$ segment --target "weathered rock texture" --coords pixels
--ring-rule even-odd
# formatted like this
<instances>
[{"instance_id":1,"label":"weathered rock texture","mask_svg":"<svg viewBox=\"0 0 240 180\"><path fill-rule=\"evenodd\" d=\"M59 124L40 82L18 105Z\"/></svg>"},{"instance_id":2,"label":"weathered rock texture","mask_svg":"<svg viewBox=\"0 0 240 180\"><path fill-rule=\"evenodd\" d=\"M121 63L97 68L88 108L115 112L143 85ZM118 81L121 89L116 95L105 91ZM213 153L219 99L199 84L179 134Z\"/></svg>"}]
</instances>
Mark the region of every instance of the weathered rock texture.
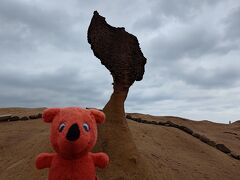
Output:
<instances>
[{"instance_id":1,"label":"weathered rock texture","mask_svg":"<svg viewBox=\"0 0 240 180\"><path fill-rule=\"evenodd\" d=\"M90 44L95 56L100 59L101 63L110 71L113 77L114 83L114 89L126 91L134 82L134 81L138 81L142 80L144 72L144 66L146 63L146 59L141 51L137 38L133 35L126 32L124 28L116 28L111 26L106 22L104 17L101 16L95 11L88 30L88 41Z\"/></svg>"},{"instance_id":2,"label":"weathered rock texture","mask_svg":"<svg viewBox=\"0 0 240 180\"><path fill-rule=\"evenodd\" d=\"M98 172L100 178L109 179L151 179L150 172L147 167L148 167L142 159L137 149L127 124L125 116L124 103L130 87L135 81L139 81L143 78L144 70L144 66L146 62L146 59L141 52L137 38L133 35L125 31L124 28L116 28L111 26L106 22L104 17L101 16L95 11L88 30L88 41L91 45L91 47L96 57L100 59L101 63L111 72L113 79L113 93L109 101L103 109L107 120L105 124L99 128L99 140L97 144L97 149L108 153L110 157L110 164L107 170Z\"/></svg>"}]
</instances>

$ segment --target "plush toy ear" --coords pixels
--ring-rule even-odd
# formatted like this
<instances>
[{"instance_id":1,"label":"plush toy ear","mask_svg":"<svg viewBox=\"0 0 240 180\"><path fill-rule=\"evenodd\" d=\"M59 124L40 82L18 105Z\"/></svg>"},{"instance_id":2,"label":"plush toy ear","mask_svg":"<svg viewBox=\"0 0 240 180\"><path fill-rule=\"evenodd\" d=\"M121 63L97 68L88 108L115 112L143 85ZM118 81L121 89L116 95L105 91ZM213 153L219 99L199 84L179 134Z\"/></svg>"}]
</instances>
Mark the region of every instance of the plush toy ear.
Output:
<instances>
[{"instance_id":1,"label":"plush toy ear","mask_svg":"<svg viewBox=\"0 0 240 180\"><path fill-rule=\"evenodd\" d=\"M97 123L103 123L105 120L105 114L102 112L98 110L94 109L89 109L89 110L94 117Z\"/></svg>"},{"instance_id":2,"label":"plush toy ear","mask_svg":"<svg viewBox=\"0 0 240 180\"><path fill-rule=\"evenodd\" d=\"M60 112L60 108L49 108L43 111L43 120L46 122L52 122L52 121L56 115Z\"/></svg>"}]
</instances>

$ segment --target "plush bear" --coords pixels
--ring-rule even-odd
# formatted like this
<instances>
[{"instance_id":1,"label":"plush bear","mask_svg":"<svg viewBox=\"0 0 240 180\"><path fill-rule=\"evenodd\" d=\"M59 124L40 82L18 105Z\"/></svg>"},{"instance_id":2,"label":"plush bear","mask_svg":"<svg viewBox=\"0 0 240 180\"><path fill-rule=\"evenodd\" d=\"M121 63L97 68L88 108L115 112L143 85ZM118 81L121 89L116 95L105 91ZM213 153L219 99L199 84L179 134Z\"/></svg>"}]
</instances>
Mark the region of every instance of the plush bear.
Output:
<instances>
[{"instance_id":1,"label":"plush bear","mask_svg":"<svg viewBox=\"0 0 240 180\"><path fill-rule=\"evenodd\" d=\"M105 119L105 116L103 112L93 109L83 109L76 107L68 107L66 108L52 108L46 109L43 113L43 120L46 122L52 123L51 127L51 131L50 140L53 147L56 153L42 153L37 156L36 161L36 165L37 169L49 168L48 180L93 180L97 179L96 176L95 167L104 168L109 164L109 158L107 154L101 152L95 153L90 152L94 146L96 142L97 138L97 123L103 123Z\"/></svg>"}]
</instances>

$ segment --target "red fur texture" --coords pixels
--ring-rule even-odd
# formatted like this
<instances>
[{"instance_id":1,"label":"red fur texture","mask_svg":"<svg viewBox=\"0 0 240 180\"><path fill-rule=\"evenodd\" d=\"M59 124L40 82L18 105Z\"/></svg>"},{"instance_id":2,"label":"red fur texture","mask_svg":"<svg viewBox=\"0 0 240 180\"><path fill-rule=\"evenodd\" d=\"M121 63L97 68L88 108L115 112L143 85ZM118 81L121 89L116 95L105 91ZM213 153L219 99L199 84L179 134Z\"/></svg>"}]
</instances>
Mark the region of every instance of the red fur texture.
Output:
<instances>
[{"instance_id":1,"label":"red fur texture","mask_svg":"<svg viewBox=\"0 0 240 180\"><path fill-rule=\"evenodd\" d=\"M38 169L49 168L48 180L95 180L96 176L95 167L104 168L109 164L109 158L107 154L101 152L99 153L94 153L90 152L94 146L96 142L97 138L97 123L103 123L105 119L105 116L103 112L97 110L89 109L89 110L76 107L69 107L65 108L52 108L46 109L43 113L43 118L45 122L52 122L51 133L50 137L51 143L56 153L42 153L37 156L36 161L36 166Z\"/></svg>"}]
</instances>

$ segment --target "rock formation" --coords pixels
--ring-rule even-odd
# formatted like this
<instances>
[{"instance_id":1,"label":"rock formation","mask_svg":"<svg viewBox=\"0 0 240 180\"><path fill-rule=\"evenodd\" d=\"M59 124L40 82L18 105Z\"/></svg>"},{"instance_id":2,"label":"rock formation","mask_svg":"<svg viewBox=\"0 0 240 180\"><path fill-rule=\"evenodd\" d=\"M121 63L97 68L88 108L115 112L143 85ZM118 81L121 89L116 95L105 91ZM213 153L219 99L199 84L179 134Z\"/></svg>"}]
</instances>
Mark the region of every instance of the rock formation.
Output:
<instances>
[{"instance_id":1,"label":"rock formation","mask_svg":"<svg viewBox=\"0 0 240 180\"><path fill-rule=\"evenodd\" d=\"M135 80L138 81L142 80L144 72L144 66L146 63L146 59L140 49L139 44L137 38L133 35L126 32L124 28L116 28L111 26L106 22L104 17L100 16L97 11L95 11L88 30L88 41L90 44L95 56L100 59L101 63L110 71L113 77L114 85L114 90L119 91L127 91L132 84L133 84Z\"/></svg>"},{"instance_id":2,"label":"rock formation","mask_svg":"<svg viewBox=\"0 0 240 180\"><path fill-rule=\"evenodd\" d=\"M38 119L42 118L42 114L40 113L37 114L28 116L21 116L23 117L16 115L14 115L14 116L10 114L6 115L0 115L0 122L13 121L17 121L22 120L20 121L29 120Z\"/></svg>"},{"instance_id":3,"label":"rock formation","mask_svg":"<svg viewBox=\"0 0 240 180\"><path fill-rule=\"evenodd\" d=\"M137 38L133 35L126 32L124 28L116 28L111 26L106 22L104 17L101 16L95 11L88 30L88 41L90 44L95 56L100 59L101 63L109 70L113 78L113 92L109 101L103 109L107 120L105 124L99 128L99 140L97 144L97 149L107 152L110 156L110 164L107 170L102 174L98 174L106 179L151 179L147 166L141 157L132 138L132 136L127 124L125 116L124 104L130 87L134 82L142 80L144 72L144 66L146 63L146 59L140 49Z\"/></svg>"},{"instance_id":4,"label":"rock formation","mask_svg":"<svg viewBox=\"0 0 240 180\"><path fill-rule=\"evenodd\" d=\"M240 155L235 152L234 152L227 147L226 145L222 144L218 144L214 141L210 140L209 138L204 135L201 135L195 132L193 132L193 130L185 126L181 126L172 122L168 120L169 121L164 122L158 121L160 122L155 121L151 121L147 120L137 117L135 117L129 114L127 114L126 117L127 119L135 121L135 122L147 124L158 125L168 127L173 127L183 131L186 133L187 133L198 139L204 143L209 144L207 145L211 146L224 153L227 154L235 159L240 160ZM223 132L226 133L234 135L238 135L236 133L228 132ZM179 117L178 119L180 119Z\"/></svg>"}]
</instances>

